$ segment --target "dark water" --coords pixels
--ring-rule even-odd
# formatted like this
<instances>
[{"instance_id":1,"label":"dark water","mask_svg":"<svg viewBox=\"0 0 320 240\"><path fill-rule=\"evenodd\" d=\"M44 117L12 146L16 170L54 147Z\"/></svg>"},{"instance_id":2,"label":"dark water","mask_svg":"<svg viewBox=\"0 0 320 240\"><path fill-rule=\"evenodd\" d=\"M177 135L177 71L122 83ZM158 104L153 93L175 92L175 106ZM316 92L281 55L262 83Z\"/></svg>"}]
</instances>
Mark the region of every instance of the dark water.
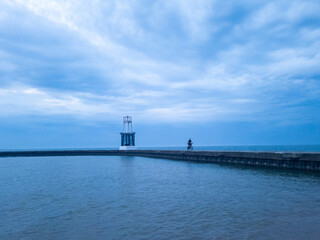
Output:
<instances>
[{"instance_id":1,"label":"dark water","mask_svg":"<svg viewBox=\"0 0 320 240\"><path fill-rule=\"evenodd\" d=\"M4 158L0 158L0 239L320 239L320 176L315 173L306 173L295 171L225 166L135 157L87 157Z\"/></svg>"}]
</instances>

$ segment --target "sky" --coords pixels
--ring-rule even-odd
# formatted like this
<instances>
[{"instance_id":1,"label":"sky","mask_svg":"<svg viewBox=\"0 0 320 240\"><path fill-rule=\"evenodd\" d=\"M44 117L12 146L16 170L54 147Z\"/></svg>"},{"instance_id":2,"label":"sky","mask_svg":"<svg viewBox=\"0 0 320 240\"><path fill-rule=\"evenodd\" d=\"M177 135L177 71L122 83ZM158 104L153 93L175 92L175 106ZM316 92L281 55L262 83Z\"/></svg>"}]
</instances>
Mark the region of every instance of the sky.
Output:
<instances>
[{"instance_id":1,"label":"sky","mask_svg":"<svg viewBox=\"0 0 320 240\"><path fill-rule=\"evenodd\" d=\"M138 146L184 146L190 136L196 146L223 145L320 144L320 2L316 0L196 0L161 0L157 1L141 0L0 0L0 149L77 148L93 148L114 147L119 145L122 126L122 117L128 115L133 117L133 127L136 132L136 142Z\"/></svg>"}]
</instances>

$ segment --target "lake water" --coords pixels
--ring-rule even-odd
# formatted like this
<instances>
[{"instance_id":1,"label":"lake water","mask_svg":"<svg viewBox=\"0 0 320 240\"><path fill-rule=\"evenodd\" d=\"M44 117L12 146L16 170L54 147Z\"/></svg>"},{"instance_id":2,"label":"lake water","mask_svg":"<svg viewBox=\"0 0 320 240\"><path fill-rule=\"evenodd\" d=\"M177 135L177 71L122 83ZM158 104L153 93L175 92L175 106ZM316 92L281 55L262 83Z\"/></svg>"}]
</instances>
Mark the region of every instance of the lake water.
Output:
<instances>
[{"instance_id":1,"label":"lake water","mask_svg":"<svg viewBox=\"0 0 320 240\"><path fill-rule=\"evenodd\" d=\"M136 157L84 156L78 157L0 158L0 239L320 239L320 174L308 172L228 166Z\"/></svg>"}]
</instances>

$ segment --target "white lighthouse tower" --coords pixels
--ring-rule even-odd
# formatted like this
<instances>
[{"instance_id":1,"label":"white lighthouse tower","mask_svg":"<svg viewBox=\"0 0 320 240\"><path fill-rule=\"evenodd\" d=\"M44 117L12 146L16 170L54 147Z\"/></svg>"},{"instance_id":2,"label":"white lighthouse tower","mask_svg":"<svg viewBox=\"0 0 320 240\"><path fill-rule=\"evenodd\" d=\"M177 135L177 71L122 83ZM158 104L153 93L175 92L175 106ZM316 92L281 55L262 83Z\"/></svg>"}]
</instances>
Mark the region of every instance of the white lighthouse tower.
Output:
<instances>
[{"instance_id":1,"label":"white lighthouse tower","mask_svg":"<svg viewBox=\"0 0 320 240\"><path fill-rule=\"evenodd\" d=\"M135 132L133 132L132 123L132 117L130 116L127 116L123 117L123 132L119 133L121 134L121 145L119 149L122 150L135 150Z\"/></svg>"}]
</instances>

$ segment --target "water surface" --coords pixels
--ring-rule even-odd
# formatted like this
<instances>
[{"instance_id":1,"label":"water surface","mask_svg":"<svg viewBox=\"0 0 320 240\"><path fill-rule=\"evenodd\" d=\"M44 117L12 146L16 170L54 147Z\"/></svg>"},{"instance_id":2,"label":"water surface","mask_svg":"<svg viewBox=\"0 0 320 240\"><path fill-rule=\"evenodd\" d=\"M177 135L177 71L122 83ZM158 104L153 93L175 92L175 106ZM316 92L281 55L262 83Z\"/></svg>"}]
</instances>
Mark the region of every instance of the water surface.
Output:
<instances>
[{"instance_id":1,"label":"water surface","mask_svg":"<svg viewBox=\"0 0 320 240\"><path fill-rule=\"evenodd\" d=\"M0 158L0 239L320 239L320 178L318 174L284 170L250 168L186 162L136 157L92 156L73 157L4 158Z\"/></svg>"}]
</instances>

